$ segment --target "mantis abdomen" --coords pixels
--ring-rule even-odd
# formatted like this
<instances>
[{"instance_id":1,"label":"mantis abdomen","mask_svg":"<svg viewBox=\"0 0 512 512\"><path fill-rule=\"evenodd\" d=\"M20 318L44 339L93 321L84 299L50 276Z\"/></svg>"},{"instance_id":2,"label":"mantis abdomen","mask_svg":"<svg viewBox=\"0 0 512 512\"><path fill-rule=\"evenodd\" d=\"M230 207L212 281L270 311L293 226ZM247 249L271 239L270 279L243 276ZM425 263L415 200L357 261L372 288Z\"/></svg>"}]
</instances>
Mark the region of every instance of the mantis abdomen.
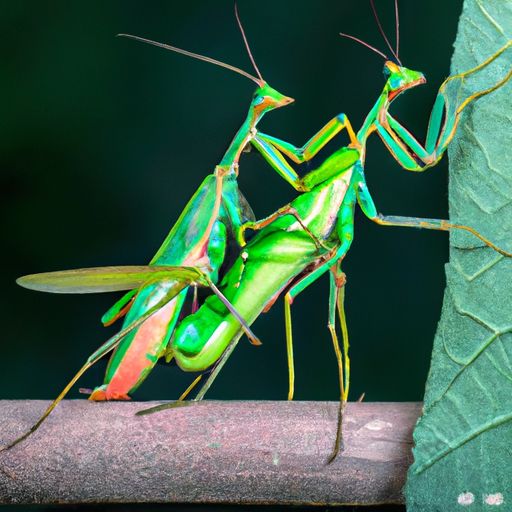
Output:
<instances>
[{"instance_id":1,"label":"mantis abdomen","mask_svg":"<svg viewBox=\"0 0 512 512\"><path fill-rule=\"evenodd\" d=\"M221 286L223 292L248 324L252 324L274 297L278 294L309 265L318 258L318 251L314 241L302 232L275 231L264 237L259 239L258 243L247 247L226 275ZM171 347L179 367L187 371L200 371L209 367L218 360L230 342L237 336L242 334L240 324L229 312L216 296L210 296L196 313L189 316L178 326ZM283 247L286 247L287 258L283 258Z\"/></svg>"},{"instance_id":2,"label":"mantis abdomen","mask_svg":"<svg viewBox=\"0 0 512 512\"><path fill-rule=\"evenodd\" d=\"M348 201L348 207L352 208L353 194L347 194L354 168L350 167L338 171L334 176L309 192L301 195L284 208L277 216L269 218L269 222L263 221L264 227L244 249L221 283L222 293L250 326L264 309L273 303L278 295L311 267L324 263L339 243L335 230L343 203ZM210 296L197 312L184 319L177 329L170 349L179 365L185 371L202 371L217 361L231 342L241 335L240 323L234 318L216 296Z\"/></svg>"}]
</instances>

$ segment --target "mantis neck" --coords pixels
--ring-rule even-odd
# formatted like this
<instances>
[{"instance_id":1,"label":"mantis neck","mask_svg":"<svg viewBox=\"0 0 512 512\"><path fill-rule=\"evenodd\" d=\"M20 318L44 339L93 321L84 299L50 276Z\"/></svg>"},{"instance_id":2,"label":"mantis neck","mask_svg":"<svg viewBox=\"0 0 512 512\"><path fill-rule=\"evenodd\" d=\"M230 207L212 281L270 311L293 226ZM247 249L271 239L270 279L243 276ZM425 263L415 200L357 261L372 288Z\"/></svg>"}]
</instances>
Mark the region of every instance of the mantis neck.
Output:
<instances>
[{"instance_id":1,"label":"mantis neck","mask_svg":"<svg viewBox=\"0 0 512 512\"><path fill-rule=\"evenodd\" d=\"M387 89L385 88L378 98L376 102L368 114L362 126L356 136L361 145L363 158L365 152L367 139L375 129L375 121L379 119L381 116L386 114L389 104Z\"/></svg>"},{"instance_id":2,"label":"mantis neck","mask_svg":"<svg viewBox=\"0 0 512 512\"><path fill-rule=\"evenodd\" d=\"M254 109L250 108L248 115L239 129L225 153L221 161L218 166L224 169L234 172L238 175L238 162L241 154L244 148L253 136L252 132L261 118L264 114L264 112L256 113Z\"/></svg>"}]
</instances>

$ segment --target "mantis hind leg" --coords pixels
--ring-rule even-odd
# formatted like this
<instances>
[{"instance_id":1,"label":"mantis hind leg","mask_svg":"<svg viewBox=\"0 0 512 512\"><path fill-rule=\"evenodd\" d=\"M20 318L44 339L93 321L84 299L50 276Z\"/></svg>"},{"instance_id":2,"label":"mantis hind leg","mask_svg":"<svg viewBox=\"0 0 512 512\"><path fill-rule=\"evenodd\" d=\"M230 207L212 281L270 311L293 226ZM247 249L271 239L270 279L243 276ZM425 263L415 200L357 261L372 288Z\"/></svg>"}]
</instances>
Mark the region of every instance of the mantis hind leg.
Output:
<instances>
[{"instance_id":1,"label":"mantis hind leg","mask_svg":"<svg viewBox=\"0 0 512 512\"><path fill-rule=\"evenodd\" d=\"M7 445L0 447L0 452L6 451L12 448L24 440L37 430L46 419L67 394L72 387L85 372L105 355L114 349L128 333L130 333L158 311L159 305L155 305L142 316L131 324L109 339L102 345L88 358L86 362L67 384L59 395L48 407L38 420L23 434Z\"/></svg>"},{"instance_id":2,"label":"mantis hind leg","mask_svg":"<svg viewBox=\"0 0 512 512\"><path fill-rule=\"evenodd\" d=\"M315 268L295 282L285 295L284 298L285 324L287 354L288 370L289 381L288 400L293 400L294 394L295 377L294 362L293 339L293 335L291 313L291 306L296 296L317 278L312 275L316 267Z\"/></svg>"},{"instance_id":3,"label":"mantis hind leg","mask_svg":"<svg viewBox=\"0 0 512 512\"><path fill-rule=\"evenodd\" d=\"M348 355L349 347L349 341L344 304L346 277L345 273L341 269L341 262L339 262L331 268L331 272L329 310L329 321L328 323L329 329L333 335L333 343L337 338L335 327L335 315L337 311L342 334L343 352L340 351L339 343L334 343L334 348L339 366L340 394L340 399L346 403L348 399L350 379L350 359Z\"/></svg>"},{"instance_id":4,"label":"mantis hind leg","mask_svg":"<svg viewBox=\"0 0 512 512\"><path fill-rule=\"evenodd\" d=\"M410 227L435 230L448 231L455 229L466 231L470 233L480 240L486 245L505 257L512 257L512 252L505 251L489 240L473 228L465 225L457 224L452 223L446 220L434 219L428 219L412 217L392 216L387 216L379 214L378 215L370 219L380 225L387 226Z\"/></svg>"},{"instance_id":5,"label":"mantis hind leg","mask_svg":"<svg viewBox=\"0 0 512 512\"><path fill-rule=\"evenodd\" d=\"M333 451L328 461L329 464L334 461L339 452L343 450L343 416L348 397L350 373L350 360L348 354L349 344L348 331L346 323L346 318L344 310L344 293L346 280L346 276L341 270L340 261L336 265L331 268L330 283L329 314L328 326L331 336L338 366L338 371L340 395L336 437ZM336 330L336 311L337 311L341 326L343 345L343 351L341 350Z\"/></svg>"},{"instance_id":6,"label":"mantis hind leg","mask_svg":"<svg viewBox=\"0 0 512 512\"><path fill-rule=\"evenodd\" d=\"M194 398L188 401L185 401L186 398L199 382L202 378L204 374L200 374L189 386L176 401L169 403L165 403L160 405L145 409L136 412L136 416L142 416L169 409L185 406L189 406L202 400L218 375L220 371L232 353L237 344L242 332L241 330L239 335L235 336L221 356L215 364L212 370L208 370L205 374L210 373L208 378L201 387Z\"/></svg>"},{"instance_id":7,"label":"mantis hind leg","mask_svg":"<svg viewBox=\"0 0 512 512\"><path fill-rule=\"evenodd\" d=\"M340 400L339 404L336 436L333 451L327 462L332 463L343 448L342 428L343 424L343 414L348 397L350 370L350 361L348 355L349 342L344 307L344 289L346 278L340 267L342 258L340 258L331 269L328 327L330 332L337 361L340 392ZM294 389L294 374L292 326L291 321L291 305L295 297L308 286L318 278L315 267L312 271L295 283L286 294L284 299L285 307L285 320L289 375L289 387L288 400L293 399ZM342 352L336 331L336 310L338 314L342 331L343 347Z\"/></svg>"}]
</instances>

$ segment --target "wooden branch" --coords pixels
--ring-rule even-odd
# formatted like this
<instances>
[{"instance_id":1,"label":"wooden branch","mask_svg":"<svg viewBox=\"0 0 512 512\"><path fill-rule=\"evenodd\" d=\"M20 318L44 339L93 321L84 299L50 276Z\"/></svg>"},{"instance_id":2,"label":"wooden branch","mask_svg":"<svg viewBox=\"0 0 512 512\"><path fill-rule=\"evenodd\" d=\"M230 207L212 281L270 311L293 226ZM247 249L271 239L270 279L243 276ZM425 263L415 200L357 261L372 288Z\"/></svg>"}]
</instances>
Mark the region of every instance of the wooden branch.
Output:
<instances>
[{"instance_id":1,"label":"wooden branch","mask_svg":"<svg viewBox=\"0 0 512 512\"><path fill-rule=\"evenodd\" d=\"M326 463L333 446L336 428L337 404L332 402L225 402L207 401L142 417L133 414L155 403L92 403L85 400L64 401L37 432L11 450L0 454L0 503L46 504L163 502L171 503L288 504L315 505L403 503L402 490L411 457L412 430L420 412L421 403L350 403L346 411L344 425L345 450L331 465ZM47 401L0 401L0 444L5 444L24 432L47 406Z\"/></svg>"}]
</instances>

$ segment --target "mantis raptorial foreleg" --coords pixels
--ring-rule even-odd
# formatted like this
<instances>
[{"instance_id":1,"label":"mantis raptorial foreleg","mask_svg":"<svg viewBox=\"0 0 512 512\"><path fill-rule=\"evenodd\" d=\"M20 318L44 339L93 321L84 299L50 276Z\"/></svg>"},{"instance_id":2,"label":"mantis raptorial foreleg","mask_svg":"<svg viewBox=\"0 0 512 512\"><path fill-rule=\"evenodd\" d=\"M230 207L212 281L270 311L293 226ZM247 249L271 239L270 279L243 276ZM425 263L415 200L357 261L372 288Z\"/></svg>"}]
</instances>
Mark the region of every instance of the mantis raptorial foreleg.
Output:
<instances>
[{"instance_id":1,"label":"mantis raptorial foreleg","mask_svg":"<svg viewBox=\"0 0 512 512\"><path fill-rule=\"evenodd\" d=\"M269 143L296 163L300 164L308 161L316 155L330 140L344 129L346 129L351 144L358 145L357 137L350 122L345 114L341 113L332 119L300 148L278 138L259 132L258 137Z\"/></svg>"},{"instance_id":2,"label":"mantis raptorial foreleg","mask_svg":"<svg viewBox=\"0 0 512 512\"><path fill-rule=\"evenodd\" d=\"M304 192L310 189L310 185L306 183L297 174L283 156L283 154L296 163L300 164L310 160L339 133L345 128L348 133L351 145L355 146L359 145L354 131L346 115L340 114L332 119L301 147L297 147L281 139L258 132L253 138L251 142L258 150L269 164L273 167L276 172L295 188L298 192Z\"/></svg>"},{"instance_id":3,"label":"mantis raptorial foreleg","mask_svg":"<svg viewBox=\"0 0 512 512\"><path fill-rule=\"evenodd\" d=\"M454 136L462 112L469 103L502 87L512 76L512 69L503 78L492 86L470 95L455 108L449 109L449 102L450 98L447 91L449 84L455 80L463 80L470 75L482 69L490 64L512 45L511 40L497 52L481 64L467 71L448 78L441 86L432 110L428 125L425 145L421 144L408 130L387 112L375 121L375 129L393 156L401 166L410 171L421 172L434 165L439 161Z\"/></svg>"},{"instance_id":4,"label":"mantis raptorial foreleg","mask_svg":"<svg viewBox=\"0 0 512 512\"><path fill-rule=\"evenodd\" d=\"M296 172L288 163L279 151L272 145L261 138L258 135L254 136L251 142L253 144L270 166L298 192L305 192L306 190L303 185L300 178Z\"/></svg>"}]
</instances>

